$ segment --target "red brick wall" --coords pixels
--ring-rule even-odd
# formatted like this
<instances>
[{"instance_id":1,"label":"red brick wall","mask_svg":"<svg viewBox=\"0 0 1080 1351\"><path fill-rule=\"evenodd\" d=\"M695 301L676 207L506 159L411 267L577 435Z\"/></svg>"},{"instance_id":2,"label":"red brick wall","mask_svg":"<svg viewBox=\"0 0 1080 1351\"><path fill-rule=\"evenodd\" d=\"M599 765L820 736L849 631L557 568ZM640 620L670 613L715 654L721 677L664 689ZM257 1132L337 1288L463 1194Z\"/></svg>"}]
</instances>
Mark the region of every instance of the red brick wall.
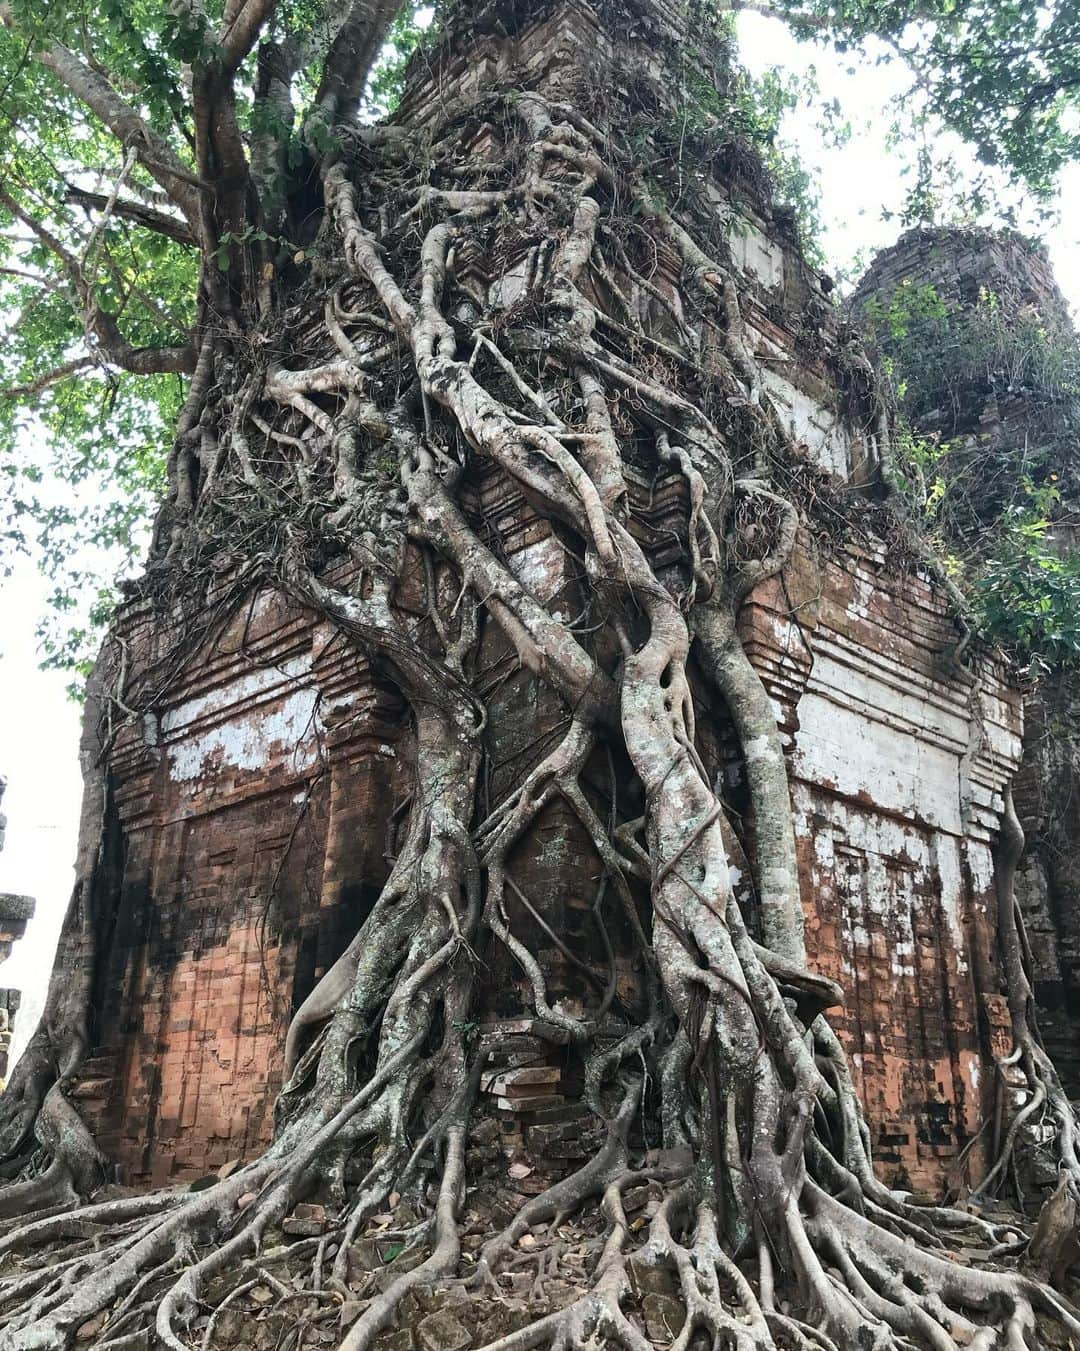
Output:
<instances>
[{"instance_id":1,"label":"red brick wall","mask_svg":"<svg viewBox=\"0 0 1080 1351\"><path fill-rule=\"evenodd\" d=\"M288 1018L360 925L387 871L387 817L406 793L408 750L397 704L313 618L273 604L227 629L184 676L156 733L127 729L113 756L114 799L124 838L122 877L99 990L95 1050L78 1091L108 1150L137 1180L199 1175L253 1152L269 1138ZM1008 766L959 743L971 694L940 668L951 629L941 602L924 583L879 572L867 557L852 552L821 568L800 553L781 582L763 589L745 614L746 641L774 696L789 745L809 946L814 963L850 992L836 1020L866 1100L883 1173L929 1189L941 1186L980 1119L992 1077L987 1049L1007 1023L994 979L990 847L994 785ZM514 878L572 950L588 955L599 940L589 913L600 868L581 826L561 804L552 806L510 861ZM493 629L481 645L480 664L491 680L492 769L483 786L481 811L496 803L552 744L565 718L556 699L514 666ZM552 966L552 996L588 1004L599 998L513 896L507 901L515 929ZM520 971L499 944L490 945L481 1013L508 1017L529 1006ZM703 751L713 762L728 755L727 797L739 806L739 783L722 709L703 718ZM1016 700L987 673L986 713L1002 746L1015 729ZM888 736L889 753L860 788L848 742ZM535 531L521 530L536 585L567 584ZM633 999L636 980L627 936L610 906L609 922L620 960L620 992ZM922 785L907 808L893 800L914 771L904 760L927 756ZM824 721L859 716L854 738L839 723L836 765L820 731ZM601 799L613 768L600 756L587 775ZM881 706L871 714L854 702L856 686ZM306 722L282 715L292 705L314 710ZM913 704L895 694L905 684L920 694Z\"/></svg>"},{"instance_id":2,"label":"red brick wall","mask_svg":"<svg viewBox=\"0 0 1080 1351\"><path fill-rule=\"evenodd\" d=\"M1008 1019L996 965L992 852L1003 785L1016 767L1021 719L1019 697L991 664L983 666L978 684L947 661L957 635L944 600L923 577L891 573L877 557L851 549L821 566L809 549L795 557L783 577L761 588L743 614L744 639L774 696L788 741L808 947L813 963L849 992L846 1006L830 1016L848 1050L870 1122L878 1167L888 1179L935 1191L957 1183L961 1151L992 1107L993 1056L1007 1046Z\"/></svg>"}]
</instances>

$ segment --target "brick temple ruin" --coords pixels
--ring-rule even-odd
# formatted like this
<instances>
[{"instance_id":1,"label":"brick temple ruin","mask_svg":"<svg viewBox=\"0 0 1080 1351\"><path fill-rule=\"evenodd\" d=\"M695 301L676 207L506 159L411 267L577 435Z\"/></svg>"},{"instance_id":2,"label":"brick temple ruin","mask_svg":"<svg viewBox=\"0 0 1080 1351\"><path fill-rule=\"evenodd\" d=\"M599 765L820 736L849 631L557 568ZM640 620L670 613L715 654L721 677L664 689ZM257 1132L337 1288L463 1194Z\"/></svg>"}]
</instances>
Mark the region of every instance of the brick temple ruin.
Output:
<instances>
[{"instance_id":1,"label":"brick temple ruin","mask_svg":"<svg viewBox=\"0 0 1080 1351\"><path fill-rule=\"evenodd\" d=\"M1080 685L1073 670L1040 669L1036 684L1026 692L1023 763L1014 785L1016 804L1027 842L1016 890L1027 930L1041 1033L1069 1092L1080 1094L1080 864L1076 844L1080 830ZM1075 341L1072 319L1044 250L1017 234L974 229L921 227L908 232L892 247L879 254L860 285L855 304L864 304L871 296L886 302L898 287L932 287L940 300L961 315L991 304L1010 328L1029 324L1052 340ZM919 429L949 442L968 444L1033 473L1032 456L1042 453L1060 496L1049 525L1050 538L1061 551L1075 549L1080 538L1080 489L1075 470L1075 448L1080 432L1071 400L1047 395L1020 376L988 387L981 379L964 380L944 398L924 397Z\"/></svg>"},{"instance_id":2,"label":"brick temple ruin","mask_svg":"<svg viewBox=\"0 0 1080 1351\"><path fill-rule=\"evenodd\" d=\"M271 1135L288 1020L355 933L388 873L395 820L407 799L401 706L327 622L262 590L220 624L208 616L203 646L172 676L152 715L121 726L109 750L105 859L114 917L102 938L90 1054L72 1094L102 1148L135 1182L195 1178L256 1153ZM759 587L741 611L742 637L780 715L792 786L810 962L848 991L847 1007L831 1016L851 1054L884 1176L940 1193L993 1105L996 1057L1010 1048L1009 1019L995 954L993 854L1005 787L1022 755L1021 695L1004 668L980 657L977 679L951 659L959 635L944 591L912 562L894 563L884 545L843 543L826 553L803 541L780 576ZM881 496L880 446L848 383L853 332L802 255L788 218L739 177L738 166L713 166L710 187L719 211L731 212L730 262L740 275L749 339L768 369L767 383L811 461L854 499ZM484 1086L497 1136L556 1170L587 1151L579 1063L530 1013L525 985L511 959L493 944L477 1033L501 1048ZM518 906L512 923L555 974L552 995L587 1019L605 972L588 927L598 866L580 826L561 804L549 806L515 859L537 914ZM527 52L530 81L546 89L569 57L611 45L590 9L569 2L517 32L482 33L483 61L466 48L436 72L416 65L397 118L421 123L438 91L468 92ZM487 681L491 800L519 779L560 713L556 699L517 667L503 641L488 631L479 656ZM564 548L506 479L490 468L471 484L473 512L516 574L542 599L557 598L570 579ZM677 545L664 525L680 488L676 476L632 480L633 528L655 560ZM137 678L168 645L168 627L144 601L124 608L117 623ZM747 800L724 709L716 707L700 735L723 772L725 797L737 821ZM658 254L653 283L675 295L678 260ZM637 972L628 960L618 967L619 991L632 999ZM497 284L513 290L513 268Z\"/></svg>"}]
</instances>

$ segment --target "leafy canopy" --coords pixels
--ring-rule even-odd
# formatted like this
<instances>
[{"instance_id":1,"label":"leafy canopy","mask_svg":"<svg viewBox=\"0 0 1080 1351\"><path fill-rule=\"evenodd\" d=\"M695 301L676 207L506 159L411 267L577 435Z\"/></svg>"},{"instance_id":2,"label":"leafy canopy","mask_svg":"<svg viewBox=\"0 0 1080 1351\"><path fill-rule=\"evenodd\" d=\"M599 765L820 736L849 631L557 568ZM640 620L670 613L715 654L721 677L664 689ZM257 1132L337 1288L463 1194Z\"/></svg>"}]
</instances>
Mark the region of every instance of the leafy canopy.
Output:
<instances>
[{"instance_id":1,"label":"leafy canopy","mask_svg":"<svg viewBox=\"0 0 1080 1351\"><path fill-rule=\"evenodd\" d=\"M796 31L809 38L830 42L842 51L859 50L869 37L879 39L908 65L913 75L911 110L916 117L933 118L974 146L983 165L998 166L1041 198L1052 196L1058 171L1080 153L1080 6L1073 0L1033 3L1029 0L775 0L769 7L750 3L742 8L783 13Z\"/></svg>"}]
</instances>

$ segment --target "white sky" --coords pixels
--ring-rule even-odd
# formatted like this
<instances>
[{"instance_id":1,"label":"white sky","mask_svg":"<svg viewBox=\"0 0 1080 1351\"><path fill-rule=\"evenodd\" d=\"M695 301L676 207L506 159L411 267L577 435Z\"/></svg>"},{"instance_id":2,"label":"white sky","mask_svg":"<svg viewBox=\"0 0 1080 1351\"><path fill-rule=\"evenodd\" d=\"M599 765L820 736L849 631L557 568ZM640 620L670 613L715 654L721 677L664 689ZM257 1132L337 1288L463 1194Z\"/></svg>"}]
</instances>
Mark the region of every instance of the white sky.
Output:
<instances>
[{"instance_id":1,"label":"white sky","mask_svg":"<svg viewBox=\"0 0 1080 1351\"><path fill-rule=\"evenodd\" d=\"M41 1007L59 927L70 889L81 788L77 764L79 711L66 695L66 675L39 670L34 632L45 605L46 588L31 559L21 559L13 576L3 581L0 633L0 772L9 780L3 808L8 817L7 842L0 859L0 890L33 894L38 900L37 914L8 962L0 968L0 985L21 987L25 1000L17 1026L16 1046L24 1045ZM743 60L756 75L774 64L801 73L814 64L824 96L837 97L855 128L851 141L840 150L823 147L812 115L802 108L788 118L784 135L797 146L804 164L815 173L821 193L825 251L832 267L846 267L860 253L865 257L896 240L899 225L882 217L883 208L896 213L903 202L905 182L899 175L897 157L886 150L885 133L891 119L884 106L888 96L904 87L901 71L850 56L839 58L820 48L800 47L780 23L753 15L740 17ZM1073 166L1062 182L1060 225L1045 232L1058 280L1075 310L1080 310L1080 166ZM964 163L964 147L956 145L959 162Z\"/></svg>"}]
</instances>

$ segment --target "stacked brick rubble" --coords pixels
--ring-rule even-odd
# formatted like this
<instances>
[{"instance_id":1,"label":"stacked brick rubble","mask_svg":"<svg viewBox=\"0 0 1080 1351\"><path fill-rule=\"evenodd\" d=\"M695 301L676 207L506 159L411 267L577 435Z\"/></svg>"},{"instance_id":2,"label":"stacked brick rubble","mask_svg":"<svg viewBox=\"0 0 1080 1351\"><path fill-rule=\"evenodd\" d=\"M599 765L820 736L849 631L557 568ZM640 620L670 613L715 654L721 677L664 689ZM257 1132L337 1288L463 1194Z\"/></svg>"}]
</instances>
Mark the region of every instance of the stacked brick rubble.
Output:
<instances>
[{"instance_id":1,"label":"stacked brick rubble","mask_svg":"<svg viewBox=\"0 0 1080 1351\"><path fill-rule=\"evenodd\" d=\"M94 1050L76 1094L103 1147L138 1181L197 1176L254 1153L270 1136L288 1018L363 922L384 879L409 788L408 726L396 697L326 622L262 590L208 635L157 701L157 716L119 729L109 760L110 921L103 935ZM885 1174L937 1191L986 1116L993 1054L1007 1046L1007 1017L993 955L992 856L1004 786L1019 757L1019 695L997 667L985 663L977 691L944 660L957 635L945 596L923 575L895 567L876 543L822 550L803 540L783 573L754 593L741 618L744 639L774 701L787 742L811 960L851 993L835 1020L852 1054ZM843 387L845 331L783 220L714 165L708 185L718 210L735 213L726 248L744 292L747 327L778 406L811 460L855 494L875 490L877 446ZM581 1058L533 1016L520 969L494 943L488 951L474 1033L495 1052L483 1089L488 1116L473 1141L526 1193L587 1156L596 1142L582 1098ZM513 857L513 872L532 909L510 896L510 923L551 972L551 997L614 1039L624 1028L612 1014L597 1015L609 970L591 918L601 866L573 816L553 803ZM570 2L477 28L477 48L427 59L413 76L398 117L422 123L439 101L521 68L532 85L557 93L566 70L626 56L591 7ZM554 696L523 671L490 625L477 659L489 719L482 811L499 801L548 747L564 713ZM578 613L566 551L510 483L489 467L469 480L473 520L522 581L565 618ZM659 567L682 548L679 478L631 473L631 522ZM715 706L701 727L701 745L751 846L753 825L726 711ZM169 644L169 624L140 601L120 616L134 681ZM627 936L613 934L619 1000L632 1008L644 995ZM675 293L677 261L659 254L653 283ZM513 298L513 259L489 282ZM748 905L747 869L731 862ZM602 793L612 766L595 768ZM419 606L407 585L399 603Z\"/></svg>"}]
</instances>

